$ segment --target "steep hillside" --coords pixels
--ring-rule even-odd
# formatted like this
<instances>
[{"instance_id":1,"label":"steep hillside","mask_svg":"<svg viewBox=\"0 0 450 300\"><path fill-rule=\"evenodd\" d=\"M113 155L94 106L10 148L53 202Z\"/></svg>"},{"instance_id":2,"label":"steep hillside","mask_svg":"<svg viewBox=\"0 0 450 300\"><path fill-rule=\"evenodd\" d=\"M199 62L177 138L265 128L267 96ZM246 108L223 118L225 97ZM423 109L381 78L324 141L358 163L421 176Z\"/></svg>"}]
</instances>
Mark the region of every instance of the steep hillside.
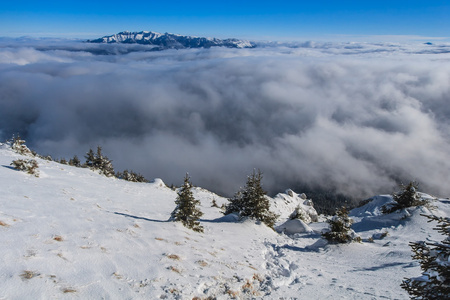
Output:
<instances>
[{"instance_id":1,"label":"steep hillside","mask_svg":"<svg viewBox=\"0 0 450 300\"><path fill-rule=\"evenodd\" d=\"M13 160L26 157L13 152L8 145L0 144L0 234L2 238L0 282L0 299L63 299L67 298L94 299L190 299L194 298L241 299L257 298L278 299L363 299L386 298L408 299L407 294L399 287L403 277L420 275L420 267L410 257L409 241L424 239L441 240L440 236L420 213L430 213L426 207L386 216L377 213L377 206L390 200L388 196L375 198L373 202L353 212L354 228L363 239L363 243L340 245L328 245L320 236L319 232L328 225L322 221L308 224L315 232L291 235L279 234L262 224L249 220L236 221L230 217L223 217L220 207L227 199L200 188L193 189L194 196L201 201L203 233L198 233L185 228L180 223L168 222L177 194L158 179L150 183L134 183L100 175L88 169L77 168L37 158L39 177L15 170L9 165ZM284 222L295 207L304 205L305 199L292 191L271 199L273 208L281 215L278 224ZM429 198L436 207L431 213L449 216L449 200Z\"/></svg>"}]
</instances>

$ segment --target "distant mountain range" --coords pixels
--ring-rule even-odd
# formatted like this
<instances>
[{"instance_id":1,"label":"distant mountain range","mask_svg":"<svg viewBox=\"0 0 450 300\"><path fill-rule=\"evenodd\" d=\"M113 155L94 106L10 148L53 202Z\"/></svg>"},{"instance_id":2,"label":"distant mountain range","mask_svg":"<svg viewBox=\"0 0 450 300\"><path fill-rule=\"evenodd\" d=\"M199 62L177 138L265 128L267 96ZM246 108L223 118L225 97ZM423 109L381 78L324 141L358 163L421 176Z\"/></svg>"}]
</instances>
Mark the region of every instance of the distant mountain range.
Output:
<instances>
[{"instance_id":1,"label":"distant mountain range","mask_svg":"<svg viewBox=\"0 0 450 300\"><path fill-rule=\"evenodd\" d=\"M199 37L186 36L168 33L160 33L148 31L134 32L125 31L109 36L105 36L101 38L87 41L89 43L105 43L112 44L110 43L132 44L151 45L155 47L155 50L174 49L199 48L221 47L236 48L252 48L257 47L255 43L249 41L234 39L223 39Z\"/></svg>"}]
</instances>

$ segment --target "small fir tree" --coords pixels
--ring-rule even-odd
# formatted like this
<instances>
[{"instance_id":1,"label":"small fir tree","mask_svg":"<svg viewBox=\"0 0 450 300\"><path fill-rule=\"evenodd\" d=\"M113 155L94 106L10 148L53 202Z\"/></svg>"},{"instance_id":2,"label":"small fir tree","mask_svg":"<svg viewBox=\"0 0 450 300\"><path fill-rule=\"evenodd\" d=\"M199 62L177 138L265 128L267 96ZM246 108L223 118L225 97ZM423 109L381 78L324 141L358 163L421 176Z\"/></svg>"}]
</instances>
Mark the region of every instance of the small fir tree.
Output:
<instances>
[{"instance_id":1,"label":"small fir tree","mask_svg":"<svg viewBox=\"0 0 450 300\"><path fill-rule=\"evenodd\" d=\"M136 178L136 182L142 182L144 183L149 182L144 176L138 173L134 173L134 174Z\"/></svg>"},{"instance_id":2,"label":"small fir tree","mask_svg":"<svg viewBox=\"0 0 450 300\"><path fill-rule=\"evenodd\" d=\"M423 205L427 203L427 201L423 200L420 195L417 191L418 187L418 182L412 181L407 185L400 184L401 191L397 193L393 193L392 195L394 202L386 205L382 207L382 212L386 214L394 212L398 210L410 207L416 206Z\"/></svg>"},{"instance_id":3,"label":"small fir tree","mask_svg":"<svg viewBox=\"0 0 450 300\"><path fill-rule=\"evenodd\" d=\"M91 149L88 151L85 157L86 159L85 165L90 168L94 170L99 170L101 174L106 175L104 176L110 177L115 175L114 170L112 163L112 161L108 159L108 157L102 154L102 149L99 145L97 148L97 152L95 155L93 150Z\"/></svg>"},{"instance_id":4,"label":"small fir tree","mask_svg":"<svg viewBox=\"0 0 450 300\"><path fill-rule=\"evenodd\" d=\"M98 163L100 172L108 177L114 176L115 174L112 162L108 157L103 155L101 152L101 148L99 145L97 148L97 156L96 156Z\"/></svg>"},{"instance_id":5,"label":"small fir tree","mask_svg":"<svg viewBox=\"0 0 450 300\"><path fill-rule=\"evenodd\" d=\"M243 206L244 206L243 202L242 189L243 191L242 187L241 190L237 191L234 195L233 197L228 199L228 204L225 205L225 209L224 214L227 215L233 213L240 214L241 211Z\"/></svg>"},{"instance_id":6,"label":"small fir tree","mask_svg":"<svg viewBox=\"0 0 450 300\"><path fill-rule=\"evenodd\" d=\"M148 182L148 181L143 175L136 173L132 171L125 170L122 172L118 172L116 175L117 178L133 182Z\"/></svg>"},{"instance_id":7,"label":"small fir tree","mask_svg":"<svg viewBox=\"0 0 450 300\"><path fill-rule=\"evenodd\" d=\"M32 152L25 144L25 140L21 139L21 138L18 134L15 138L15 136L12 137L13 141L11 147L14 151L20 154L24 155L33 156Z\"/></svg>"},{"instance_id":8,"label":"small fir tree","mask_svg":"<svg viewBox=\"0 0 450 300\"><path fill-rule=\"evenodd\" d=\"M21 171L25 171L29 174L36 176L34 177L39 177L38 164L36 160L34 159L25 160L21 159L17 159L19 160L14 160L11 164L14 168Z\"/></svg>"},{"instance_id":9,"label":"small fir tree","mask_svg":"<svg viewBox=\"0 0 450 300\"><path fill-rule=\"evenodd\" d=\"M289 219L292 220L299 219L305 222L307 222L308 217L305 214L305 213L300 206L297 206L291 214L290 213Z\"/></svg>"},{"instance_id":10,"label":"small fir tree","mask_svg":"<svg viewBox=\"0 0 450 300\"><path fill-rule=\"evenodd\" d=\"M200 204L200 201L195 199L191 190L192 186L190 179L188 174L186 174L183 186L179 189L177 198L175 202L176 206L174 210L171 214L171 220L176 221L181 221L184 226L198 232L203 232L204 228L201 226L199 221L198 221L203 214L198 207L196 206Z\"/></svg>"},{"instance_id":11,"label":"small fir tree","mask_svg":"<svg viewBox=\"0 0 450 300\"><path fill-rule=\"evenodd\" d=\"M81 163L77 155L76 155L71 159L69 161L69 165L77 167L81 167Z\"/></svg>"},{"instance_id":12,"label":"small fir tree","mask_svg":"<svg viewBox=\"0 0 450 300\"><path fill-rule=\"evenodd\" d=\"M94 151L91 149L89 149L85 156L86 161L84 165L87 167L92 168L94 168L94 164L96 159L95 156Z\"/></svg>"},{"instance_id":13,"label":"small fir tree","mask_svg":"<svg viewBox=\"0 0 450 300\"><path fill-rule=\"evenodd\" d=\"M333 243L348 243L354 240L360 240L360 238L356 237L354 232L351 228L353 221L348 215L348 211L345 207L341 207L343 208L337 210L335 215L331 219L327 220L330 226L329 230L322 233L322 236L330 242Z\"/></svg>"},{"instance_id":14,"label":"small fir tree","mask_svg":"<svg viewBox=\"0 0 450 300\"><path fill-rule=\"evenodd\" d=\"M38 157L48 161L53 161L53 159L50 155L42 156L39 155Z\"/></svg>"},{"instance_id":15,"label":"small fir tree","mask_svg":"<svg viewBox=\"0 0 450 300\"><path fill-rule=\"evenodd\" d=\"M433 229L445 236L444 240L440 242L426 242L422 241L409 243L413 253L412 258L419 261L422 271L422 276L414 278L405 279L400 286L407 291L412 299L450 299L450 217L440 217L423 215L430 219L428 222L435 221L439 224Z\"/></svg>"},{"instance_id":16,"label":"small fir tree","mask_svg":"<svg viewBox=\"0 0 450 300\"><path fill-rule=\"evenodd\" d=\"M254 169L252 175L248 176L246 186L235 194L233 198L228 199L229 203L226 207L225 214L238 213L242 217L249 217L260 221L272 228L274 225L278 216L270 211L270 204L265 192L261 187L262 174L258 169L257 173Z\"/></svg>"}]
</instances>

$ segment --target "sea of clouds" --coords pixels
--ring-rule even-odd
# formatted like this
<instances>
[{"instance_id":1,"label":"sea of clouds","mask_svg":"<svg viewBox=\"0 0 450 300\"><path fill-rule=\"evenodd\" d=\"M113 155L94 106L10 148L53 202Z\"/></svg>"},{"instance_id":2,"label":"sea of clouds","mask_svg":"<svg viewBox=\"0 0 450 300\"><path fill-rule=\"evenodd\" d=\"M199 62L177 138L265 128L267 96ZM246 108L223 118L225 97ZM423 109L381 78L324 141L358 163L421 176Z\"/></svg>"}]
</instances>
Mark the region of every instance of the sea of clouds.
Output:
<instances>
[{"instance_id":1,"label":"sea of clouds","mask_svg":"<svg viewBox=\"0 0 450 300\"><path fill-rule=\"evenodd\" d=\"M0 43L0 139L4 140L19 132L38 153L59 158L82 157L89 149L101 145L105 154L112 160L117 172L129 168L150 178L160 177L168 184L180 184L186 171L190 173L193 183L228 196L245 184L246 176L256 167L264 173L264 188L273 193L292 187L308 185L359 197L392 192L398 182L417 180L424 191L450 197L450 49L450 44L409 44L327 43L263 44L254 49L229 49L221 48L155 51L140 45L101 45L72 41L55 40L3 39Z\"/></svg>"}]
</instances>

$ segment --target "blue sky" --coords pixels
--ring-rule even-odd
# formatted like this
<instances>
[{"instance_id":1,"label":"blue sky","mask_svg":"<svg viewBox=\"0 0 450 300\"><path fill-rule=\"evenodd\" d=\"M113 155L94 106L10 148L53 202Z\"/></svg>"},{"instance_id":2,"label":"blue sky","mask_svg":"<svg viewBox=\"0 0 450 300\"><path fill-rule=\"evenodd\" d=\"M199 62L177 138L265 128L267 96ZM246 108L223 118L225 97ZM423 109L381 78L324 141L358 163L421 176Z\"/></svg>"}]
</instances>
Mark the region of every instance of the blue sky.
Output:
<instances>
[{"instance_id":1,"label":"blue sky","mask_svg":"<svg viewBox=\"0 0 450 300\"><path fill-rule=\"evenodd\" d=\"M311 1L268 1L264 0L238 1L119 1L29 1L17 0L4 2L0 10L0 36L18 37L24 36L92 38L115 33L125 30L134 31L147 30L206 36L247 38L252 39L317 39L355 37L383 36L444 37L450 37L450 1L406 1L402 0L354 1L350 0L332 1L321 0Z\"/></svg>"}]
</instances>

